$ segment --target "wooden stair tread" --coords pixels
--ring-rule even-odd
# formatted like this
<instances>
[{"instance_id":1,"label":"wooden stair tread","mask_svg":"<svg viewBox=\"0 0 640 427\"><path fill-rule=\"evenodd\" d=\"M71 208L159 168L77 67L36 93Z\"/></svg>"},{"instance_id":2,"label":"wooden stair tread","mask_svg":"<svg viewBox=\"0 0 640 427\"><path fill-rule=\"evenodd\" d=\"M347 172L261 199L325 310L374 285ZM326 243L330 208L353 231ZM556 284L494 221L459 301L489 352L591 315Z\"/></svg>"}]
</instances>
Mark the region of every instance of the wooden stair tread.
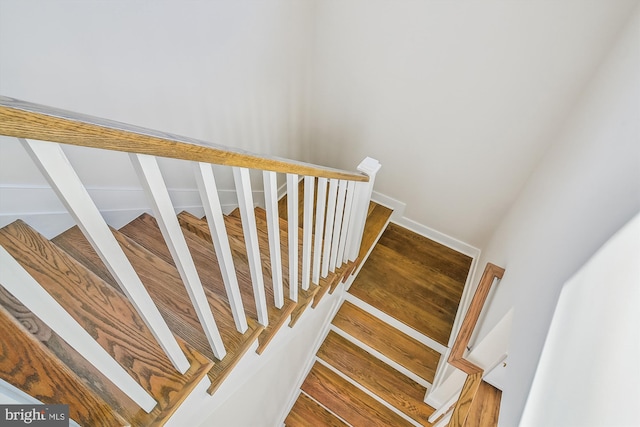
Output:
<instances>
[{"instance_id":1,"label":"wooden stair tread","mask_svg":"<svg viewBox=\"0 0 640 427\"><path fill-rule=\"evenodd\" d=\"M201 239L187 230L182 230L191 253L227 352L226 356L221 360L214 357L205 337L187 294L161 233L154 218L144 214L120 229L129 239L129 247L135 247L139 237L143 239L146 250L161 258L165 265L172 269L172 276L175 281L171 287L171 293L164 290L159 293L158 300L168 298L167 305L174 298L180 298L180 307L188 307L187 311L169 314L175 324L176 333L184 333L206 348L210 357L215 363L208 375L212 383L208 391L212 394L220 386L243 356L251 347L264 328L252 318L247 318L248 330L243 334L237 331L221 279L218 263L212 247L206 246ZM163 282L164 278L149 270L148 282L160 280L166 288L167 283ZM185 320L189 320L193 328L188 330ZM183 317L183 313L192 315ZM144 257L137 258L142 262ZM195 335L197 330L201 335Z\"/></svg>"},{"instance_id":2,"label":"wooden stair tread","mask_svg":"<svg viewBox=\"0 0 640 427\"><path fill-rule=\"evenodd\" d=\"M353 295L442 344L447 345L468 272L471 264L471 258L394 224L390 224L371 253L365 267L354 282L349 291Z\"/></svg>"},{"instance_id":3,"label":"wooden stair tread","mask_svg":"<svg viewBox=\"0 0 640 427\"><path fill-rule=\"evenodd\" d=\"M143 425L151 421L150 416L100 372L68 344L10 293L0 285L0 305L36 339L41 342L52 355L69 368L73 373L77 375L83 384L90 388L92 392L99 396L110 407L133 425Z\"/></svg>"},{"instance_id":4,"label":"wooden stair tread","mask_svg":"<svg viewBox=\"0 0 640 427\"><path fill-rule=\"evenodd\" d=\"M0 378L12 384L26 393L46 404L57 404L62 403L69 404L69 416L80 424L86 425L123 426L129 424L105 402L97 396L67 367L6 311L4 307L0 307L0 340Z\"/></svg>"},{"instance_id":5,"label":"wooden stair tread","mask_svg":"<svg viewBox=\"0 0 640 427\"><path fill-rule=\"evenodd\" d=\"M301 387L304 392L348 423L355 426L379 427L398 426L411 426L412 424L373 398L320 363L316 362Z\"/></svg>"},{"instance_id":6,"label":"wooden stair tread","mask_svg":"<svg viewBox=\"0 0 640 427\"><path fill-rule=\"evenodd\" d=\"M338 370L422 425L432 425L428 422L428 418L435 409L426 404L423 400L426 392L425 388L351 342L331 330L318 351L317 356Z\"/></svg>"},{"instance_id":7,"label":"wooden stair tread","mask_svg":"<svg viewBox=\"0 0 640 427\"><path fill-rule=\"evenodd\" d=\"M380 234L386 227L393 212L393 210L375 202L371 201L368 210L360 249L356 263L360 263L364 258L371 247L374 245Z\"/></svg>"},{"instance_id":8,"label":"wooden stair tread","mask_svg":"<svg viewBox=\"0 0 640 427\"><path fill-rule=\"evenodd\" d=\"M429 382L433 381L440 355L439 353L378 319L345 300L332 322L335 326L399 364Z\"/></svg>"},{"instance_id":9,"label":"wooden stair tread","mask_svg":"<svg viewBox=\"0 0 640 427\"><path fill-rule=\"evenodd\" d=\"M225 221L235 265L243 301L246 310L252 318L257 318L257 313L250 274L241 222L237 217L226 216ZM269 259L265 259L265 249L261 243L260 250L268 313L269 323L260 334L258 338L259 344L257 351L260 355L277 332L281 326L285 324L295 306L294 302L286 298L282 308L278 309L275 304ZM198 235L210 250L210 256L215 257L212 245L210 232L206 220L198 218L186 212L182 212L179 217L181 224L188 230ZM265 231L258 227L258 235L261 236Z\"/></svg>"},{"instance_id":10,"label":"wooden stair tread","mask_svg":"<svg viewBox=\"0 0 640 427\"><path fill-rule=\"evenodd\" d=\"M347 427L347 425L332 413L328 411L304 393L301 392L293 407L285 420L286 427L305 427L314 426L337 427Z\"/></svg>"},{"instance_id":11,"label":"wooden stair tread","mask_svg":"<svg viewBox=\"0 0 640 427\"><path fill-rule=\"evenodd\" d=\"M469 410L464 426L467 427L497 427L498 421L501 397L502 392L498 389L484 381L482 381Z\"/></svg>"},{"instance_id":12,"label":"wooden stair tread","mask_svg":"<svg viewBox=\"0 0 640 427\"><path fill-rule=\"evenodd\" d=\"M179 338L178 342L190 363L190 369L183 376L175 369L128 300L97 276L61 249L21 221L17 221L0 230L0 242L31 276L53 296L80 325L91 334L94 338L158 403L154 410L159 417L169 417L211 367L211 362Z\"/></svg>"},{"instance_id":13,"label":"wooden stair tread","mask_svg":"<svg viewBox=\"0 0 640 427\"><path fill-rule=\"evenodd\" d=\"M333 283L338 281L338 274L330 272L326 278L320 278L318 286L310 282L308 290L299 289L298 300L297 304L292 313L292 318L289 326L293 327L304 311L310 306L315 309L322 297L328 290ZM279 222L281 247L281 256L283 267L283 281L285 285L285 293L288 293L289 287L289 280L288 241L288 224L286 220L280 218ZM258 206L255 210L256 221L266 230L267 224L266 211ZM299 248L299 261L298 270L300 275L302 270L302 261L303 233L302 228L299 228L298 242ZM268 243L267 236L265 233L264 242L268 250Z\"/></svg>"}]
</instances>

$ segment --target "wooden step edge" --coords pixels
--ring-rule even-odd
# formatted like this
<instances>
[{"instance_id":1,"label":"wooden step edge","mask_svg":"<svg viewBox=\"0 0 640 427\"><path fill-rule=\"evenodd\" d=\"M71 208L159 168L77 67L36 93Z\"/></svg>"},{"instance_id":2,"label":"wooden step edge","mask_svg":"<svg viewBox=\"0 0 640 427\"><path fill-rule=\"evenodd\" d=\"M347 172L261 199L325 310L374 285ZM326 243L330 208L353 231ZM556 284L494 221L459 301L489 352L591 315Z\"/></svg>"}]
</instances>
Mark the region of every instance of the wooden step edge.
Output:
<instances>
[{"instance_id":1,"label":"wooden step edge","mask_svg":"<svg viewBox=\"0 0 640 427\"><path fill-rule=\"evenodd\" d=\"M285 426L290 427L307 427L312 426L335 427L347 427L348 425L334 414L328 410L315 400L304 392L300 392L298 398L291 409L284 422Z\"/></svg>"},{"instance_id":2,"label":"wooden step edge","mask_svg":"<svg viewBox=\"0 0 640 427\"><path fill-rule=\"evenodd\" d=\"M297 305L293 311L291 315L291 320L288 326L291 328L293 328L304 312L312 303L314 298L316 294L320 289L320 287L315 285L311 284L308 290L299 290L298 301Z\"/></svg>"},{"instance_id":3,"label":"wooden step edge","mask_svg":"<svg viewBox=\"0 0 640 427\"><path fill-rule=\"evenodd\" d=\"M351 425L379 427L398 426L404 426L413 427L412 423L373 397L320 362L315 363L300 388L323 406Z\"/></svg>"},{"instance_id":4,"label":"wooden step edge","mask_svg":"<svg viewBox=\"0 0 640 427\"><path fill-rule=\"evenodd\" d=\"M386 402L391 408L422 425L431 425L428 420L435 410L434 408L424 402L426 387L398 370L388 362L377 357L369 351L331 329L317 352L317 358L349 380L358 384L370 394Z\"/></svg>"},{"instance_id":5,"label":"wooden step edge","mask_svg":"<svg viewBox=\"0 0 640 427\"><path fill-rule=\"evenodd\" d=\"M213 395L228 377L243 357L258 339L260 335L264 330L264 326L258 324L251 333L245 333L247 336L243 343L243 345L237 348L233 354L228 353L223 360L215 364L208 374L211 384L207 390L208 394Z\"/></svg>"},{"instance_id":6,"label":"wooden step edge","mask_svg":"<svg viewBox=\"0 0 640 427\"><path fill-rule=\"evenodd\" d=\"M172 395L169 399L170 404L161 410L157 408L154 411L155 419L154 424L160 425L164 425L197 386L204 377L208 375L215 363L196 350L181 339L177 338L178 342L190 365L189 369L183 374L184 382L178 387L172 390L165 389L164 392Z\"/></svg>"},{"instance_id":7,"label":"wooden step edge","mask_svg":"<svg viewBox=\"0 0 640 427\"><path fill-rule=\"evenodd\" d=\"M268 345L278 333L282 326L286 324L291 315L298 304L286 298L280 314L274 323L270 320L269 324L260 335L258 339L259 345L256 351L257 354L262 354L266 349Z\"/></svg>"},{"instance_id":8,"label":"wooden step edge","mask_svg":"<svg viewBox=\"0 0 640 427\"><path fill-rule=\"evenodd\" d=\"M129 426L129 421L124 419L83 383L81 379L57 358L2 306L0 306L0 328L3 332L0 336L0 378L45 404L69 404L69 417L82 425Z\"/></svg>"},{"instance_id":9,"label":"wooden step edge","mask_svg":"<svg viewBox=\"0 0 640 427\"><path fill-rule=\"evenodd\" d=\"M331 322L337 328L365 346L379 353L393 362L403 371L409 372L416 377L429 384L433 382L435 373L441 354L418 340L399 330L349 301L344 301Z\"/></svg>"},{"instance_id":10,"label":"wooden step edge","mask_svg":"<svg viewBox=\"0 0 640 427\"><path fill-rule=\"evenodd\" d=\"M468 416L474 400L480 387L482 380L483 371L481 370L468 375L466 379L450 420L448 426L453 427L463 427Z\"/></svg>"},{"instance_id":11,"label":"wooden step edge","mask_svg":"<svg viewBox=\"0 0 640 427\"><path fill-rule=\"evenodd\" d=\"M130 301L68 254L24 223L18 221L0 230L0 240L5 248L58 302L79 324L93 336L96 340L158 403L158 407L163 412L172 411L176 406L175 399L180 399L180 390L189 388L190 377L180 374L175 368L144 323ZM189 348L189 360L199 360L200 355L182 343L183 348Z\"/></svg>"},{"instance_id":12,"label":"wooden step edge","mask_svg":"<svg viewBox=\"0 0 640 427\"><path fill-rule=\"evenodd\" d=\"M333 283L337 281L334 276L333 280L326 280L323 284L322 279L318 290L314 296L311 306L312 309L314 309L318 306L322 299L329 291Z\"/></svg>"}]
</instances>

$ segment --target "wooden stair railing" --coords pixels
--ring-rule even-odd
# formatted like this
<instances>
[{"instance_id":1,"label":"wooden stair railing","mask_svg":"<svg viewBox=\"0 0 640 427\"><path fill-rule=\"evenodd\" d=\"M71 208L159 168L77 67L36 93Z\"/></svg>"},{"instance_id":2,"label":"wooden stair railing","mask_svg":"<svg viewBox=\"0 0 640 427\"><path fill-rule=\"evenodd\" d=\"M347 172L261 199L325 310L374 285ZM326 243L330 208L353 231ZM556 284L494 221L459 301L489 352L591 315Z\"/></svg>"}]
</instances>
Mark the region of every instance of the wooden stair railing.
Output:
<instances>
[{"instance_id":1,"label":"wooden stair railing","mask_svg":"<svg viewBox=\"0 0 640 427\"><path fill-rule=\"evenodd\" d=\"M474 398L481 385L484 372L482 368L465 359L464 355L492 285L496 279L502 279L505 269L488 262L480 280L448 358L447 362L467 374L467 378L457 401L453 409L453 413L447 426L452 427L462 427L465 423Z\"/></svg>"},{"instance_id":2,"label":"wooden stair railing","mask_svg":"<svg viewBox=\"0 0 640 427\"><path fill-rule=\"evenodd\" d=\"M226 348L211 308L211 289L204 286L206 273L197 270L192 254L194 242L177 218L156 159L162 157L191 161L207 221L211 256L218 266L226 294L224 298L230 308L237 331L257 336L269 326L269 312L273 307L291 314L300 295L306 298L301 310L313 300L320 282L346 263L345 271L351 272L358 256L375 176L381 165L368 157L352 172L245 152L240 150L21 101L0 96L0 134L17 138L60 198L105 269L101 274L123 293L178 372L186 374L192 364L164 318L169 302L163 301L159 310L128 256L138 256L122 249L128 244L109 227L58 143L127 152L153 209L155 220L170 255L155 254L174 267L193 306L192 310L209 343L203 351L216 361L214 367L224 365ZM251 279L255 318L248 324L246 290L241 292L230 244L233 237L223 216L212 168L214 164L232 167L239 202L242 238ZM252 197L249 169L263 170L270 267L265 270ZM36 280L26 279L29 274L16 267L22 277L12 277L3 273L1 285L15 293L26 282L29 289L15 296L30 309L29 292L42 292ZM280 242L282 229L279 223L276 178L278 172L287 176L288 230L286 241ZM154 400L124 378L116 385L148 413L154 408ZM61 322L56 316L47 316L46 310L41 307L34 311L36 316L52 317L47 327L62 337L70 334L65 330L72 321ZM304 219L298 232L298 181L304 180ZM90 363L106 367L110 362L101 361L107 355L97 351L81 350ZM7 271L11 255L4 253L0 260L0 271ZM268 305L264 282L273 287ZM282 258L281 244L288 247L287 259ZM299 310L292 315L291 327L300 314ZM109 376L110 370L102 367L104 375ZM219 383L210 387L211 393Z\"/></svg>"}]
</instances>

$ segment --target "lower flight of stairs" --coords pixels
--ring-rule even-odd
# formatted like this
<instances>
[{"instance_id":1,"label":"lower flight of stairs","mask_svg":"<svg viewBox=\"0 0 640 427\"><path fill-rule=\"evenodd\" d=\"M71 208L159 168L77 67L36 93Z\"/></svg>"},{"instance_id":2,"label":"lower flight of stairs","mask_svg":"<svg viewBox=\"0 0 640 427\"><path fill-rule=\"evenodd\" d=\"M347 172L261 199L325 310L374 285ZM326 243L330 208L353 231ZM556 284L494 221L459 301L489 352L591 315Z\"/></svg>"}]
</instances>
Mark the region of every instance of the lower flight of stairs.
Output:
<instances>
[{"instance_id":1,"label":"lower flight of stairs","mask_svg":"<svg viewBox=\"0 0 640 427\"><path fill-rule=\"evenodd\" d=\"M442 415L430 423L429 418L436 410L424 402L425 394L434 379L436 369L445 350L465 282L471 266L471 258L392 223L388 227L350 288L345 300L332 321L328 334L317 352L315 360L301 386L298 397L284 421L287 427L318 426L420 426L447 425L447 419ZM500 391L483 381L468 401L460 401L466 407L463 422L454 426L496 426Z\"/></svg>"},{"instance_id":2,"label":"lower flight of stairs","mask_svg":"<svg viewBox=\"0 0 640 427\"><path fill-rule=\"evenodd\" d=\"M265 211L255 208L270 323L266 328L258 324L241 222L237 212L224 216L249 329L243 334L236 330L206 222L183 211L178 217L228 354L221 360L216 358L209 346L171 256L154 218L145 213L120 229L112 231L179 343L192 366L185 375L179 375L94 250L76 226L49 241L21 220L0 229L0 243L37 282L41 284L76 320L159 404L147 414L0 285L0 320L3 332L0 341L0 377L43 403L69 403L71 418L83 425L163 425L205 375L212 381L208 393L214 393L247 351L257 344L257 353L262 353L281 327L293 327L304 311L319 304L323 295L333 290L355 270L357 263L346 263L306 291L300 290L298 303L288 300L288 274L287 221L281 220L281 233L285 303L281 309L275 308L271 278ZM382 206L371 204L360 260L375 241L391 212Z\"/></svg>"},{"instance_id":3,"label":"lower flight of stairs","mask_svg":"<svg viewBox=\"0 0 640 427\"><path fill-rule=\"evenodd\" d=\"M392 426L432 425L427 420L434 410L423 401L427 387L433 379L440 355L422 343L387 324L350 302L345 301L333 320L331 329L317 353L317 359L303 383L299 397L285 421L286 426L324 425L319 418L331 420L326 425L381 426ZM310 424L309 419L318 420Z\"/></svg>"}]
</instances>

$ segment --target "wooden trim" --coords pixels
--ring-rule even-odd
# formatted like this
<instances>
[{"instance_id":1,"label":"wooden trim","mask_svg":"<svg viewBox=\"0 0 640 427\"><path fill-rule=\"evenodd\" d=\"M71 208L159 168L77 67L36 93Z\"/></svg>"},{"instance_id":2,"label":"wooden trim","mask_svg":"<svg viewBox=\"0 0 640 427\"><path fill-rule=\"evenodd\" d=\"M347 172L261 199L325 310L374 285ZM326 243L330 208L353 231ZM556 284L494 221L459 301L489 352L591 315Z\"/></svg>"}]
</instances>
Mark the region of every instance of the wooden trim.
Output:
<instances>
[{"instance_id":1,"label":"wooden trim","mask_svg":"<svg viewBox=\"0 0 640 427\"><path fill-rule=\"evenodd\" d=\"M468 375L458 400L454 408L453 413L447 427L463 427L470 411L473 401L479 389L482 382L482 369L478 372Z\"/></svg>"},{"instance_id":2,"label":"wooden trim","mask_svg":"<svg viewBox=\"0 0 640 427\"><path fill-rule=\"evenodd\" d=\"M362 173L347 171L269 156L258 155L235 148L212 144L198 140L71 112L0 96L0 135L55 142L73 145L194 161L295 174L367 182L370 178Z\"/></svg>"},{"instance_id":3,"label":"wooden trim","mask_svg":"<svg viewBox=\"0 0 640 427\"><path fill-rule=\"evenodd\" d=\"M453 413L447 427L462 427L465 423L474 398L481 384L484 372L482 368L464 359L464 354L494 280L502 278L505 271L505 269L488 262L484 271L451 350L447 361L451 365L459 369L468 375L460 395L455 405Z\"/></svg>"},{"instance_id":4,"label":"wooden trim","mask_svg":"<svg viewBox=\"0 0 640 427\"><path fill-rule=\"evenodd\" d=\"M454 343L448 359L448 363L468 374L472 374L481 369L475 365L463 359L464 353L474 330L491 287L495 279L501 279L504 273L504 269L488 262L486 266L477 288Z\"/></svg>"}]
</instances>

